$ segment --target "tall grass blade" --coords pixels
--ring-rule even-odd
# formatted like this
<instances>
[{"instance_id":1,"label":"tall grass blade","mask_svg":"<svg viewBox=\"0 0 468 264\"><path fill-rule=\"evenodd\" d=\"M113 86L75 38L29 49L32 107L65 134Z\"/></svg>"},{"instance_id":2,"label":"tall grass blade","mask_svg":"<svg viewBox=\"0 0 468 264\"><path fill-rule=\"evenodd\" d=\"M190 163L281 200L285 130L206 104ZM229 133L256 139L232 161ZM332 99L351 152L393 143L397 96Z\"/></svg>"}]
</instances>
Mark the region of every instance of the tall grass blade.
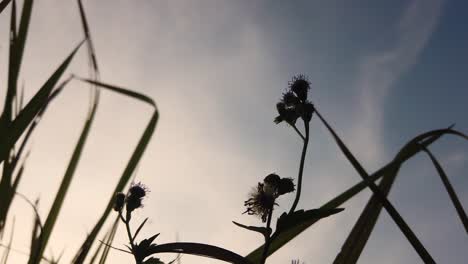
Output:
<instances>
[{"instance_id":1,"label":"tall grass blade","mask_svg":"<svg viewBox=\"0 0 468 264\"><path fill-rule=\"evenodd\" d=\"M111 228L109 237L105 241L106 245L112 245L115 235L117 231L120 220L117 216ZM110 246L106 246L104 249L103 254L102 254L100 259L99 264L105 264L106 261L110 250L111 249Z\"/></svg>"},{"instance_id":2,"label":"tall grass blade","mask_svg":"<svg viewBox=\"0 0 468 264\"><path fill-rule=\"evenodd\" d=\"M99 70L97 62L95 49L93 43L90 32L89 27L83 5L81 0L77 0L79 8L80 14L81 19L84 33L87 40L88 46L88 51L92 68L97 73L99 73Z\"/></svg>"},{"instance_id":3,"label":"tall grass blade","mask_svg":"<svg viewBox=\"0 0 468 264\"><path fill-rule=\"evenodd\" d=\"M92 111L89 116L88 116L78 141L76 145L63 178L48 215L45 222L42 236L43 238L42 247L35 249L38 251L38 255L42 256L47 245L52 232L58 217L67 193L73 179L73 177L80 159L82 152L90 131L96 112L98 104L97 97L94 97L96 101L93 104Z\"/></svg>"},{"instance_id":4,"label":"tall grass blade","mask_svg":"<svg viewBox=\"0 0 468 264\"><path fill-rule=\"evenodd\" d=\"M388 174L393 170L421 151L421 146L428 146L440 138L443 134L451 134L466 137L466 136L457 131L451 129L451 128L434 130L423 133L415 137L407 143L401 149L393 160L375 172L370 176L370 180L375 181ZM313 220L295 227L288 230L277 235L272 236L272 241L269 250L268 255L272 254L315 223L317 222ZM319 208L324 209L333 209L340 206L366 188L366 183L361 181L325 204ZM247 255L247 258L253 263L257 263L260 261L263 250L263 246L262 245Z\"/></svg>"},{"instance_id":5,"label":"tall grass blade","mask_svg":"<svg viewBox=\"0 0 468 264\"><path fill-rule=\"evenodd\" d=\"M99 241L102 243L99 243L96 249L94 254L92 256L89 262L87 263L91 264L94 264L98 258L101 251L104 247L105 246L103 242L103 241L107 241L111 232L111 228L112 229L111 227L105 234L102 240Z\"/></svg>"},{"instance_id":6,"label":"tall grass blade","mask_svg":"<svg viewBox=\"0 0 468 264\"><path fill-rule=\"evenodd\" d=\"M34 119L38 113L44 106L47 102L50 94L52 90L68 66L74 56L83 42L81 42L63 62L28 103L24 108L12 122L7 131L2 131L0 138L0 162L4 161L8 156L9 151Z\"/></svg>"},{"instance_id":7,"label":"tall grass blade","mask_svg":"<svg viewBox=\"0 0 468 264\"><path fill-rule=\"evenodd\" d=\"M375 184L375 183L369 180L369 175L342 141L331 127L316 109L316 114L332 135L338 145L346 157L350 162L366 184L372 191L389 214L405 236L418 254L425 263L436 263L432 257L414 233L395 208Z\"/></svg>"},{"instance_id":8,"label":"tall grass blade","mask_svg":"<svg viewBox=\"0 0 468 264\"><path fill-rule=\"evenodd\" d=\"M112 194L107 206L102 215L92 230L83 243L80 249L76 255L73 261L74 264L83 263L91 247L108 216L112 210L114 198L114 194L122 191L129 181L143 154L149 142L156 127L157 122L159 118L159 114L155 102L150 98L142 94L118 87L87 79L80 79L83 81L97 86L141 101L149 104L154 108L154 112L135 149Z\"/></svg>"},{"instance_id":9,"label":"tall grass blade","mask_svg":"<svg viewBox=\"0 0 468 264\"><path fill-rule=\"evenodd\" d=\"M16 93L16 81L14 77L16 71L15 69L17 64L16 59L17 59L15 46L17 46L17 41L16 18L16 1L13 1L11 12L9 39L10 37L9 46L9 57L8 78L7 93L5 98L4 109L2 115L2 126L7 127L11 121L13 117L13 101L15 97Z\"/></svg>"},{"instance_id":10,"label":"tall grass blade","mask_svg":"<svg viewBox=\"0 0 468 264\"><path fill-rule=\"evenodd\" d=\"M424 148L423 150L427 153L435 167L446 189L461 221L464 227L466 232L468 233L468 218L460 201L445 172L442 167L438 161L428 148Z\"/></svg>"},{"instance_id":11,"label":"tall grass blade","mask_svg":"<svg viewBox=\"0 0 468 264\"><path fill-rule=\"evenodd\" d=\"M382 209L382 205L379 200L374 194L369 201L360 216L342 247L341 251L333 262L335 264L348 264L357 263L358 260L374 228ZM380 190L387 197L395 180L400 167L398 166L383 178L379 185Z\"/></svg>"},{"instance_id":12,"label":"tall grass blade","mask_svg":"<svg viewBox=\"0 0 468 264\"><path fill-rule=\"evenodd\" d=\"M7 264L8 259L9 255L12 245L14 236L15 224L15 219L13 218L12 226L12 230L11 232L9 241L6 247L5 248L4 255L3 253L2 260L0 262L4 264Z\"/></svg>"},{"instance_id":13,"label":"tall grass blade","mask_svg":"<svg viewBox=\"0 0 468 264\"><path fill-rule=\"evenodd\" d=\"M8 5L11 1L12 0L2 0L0 3L0 12L1 14Z\"/></svg>"}]
</instances>

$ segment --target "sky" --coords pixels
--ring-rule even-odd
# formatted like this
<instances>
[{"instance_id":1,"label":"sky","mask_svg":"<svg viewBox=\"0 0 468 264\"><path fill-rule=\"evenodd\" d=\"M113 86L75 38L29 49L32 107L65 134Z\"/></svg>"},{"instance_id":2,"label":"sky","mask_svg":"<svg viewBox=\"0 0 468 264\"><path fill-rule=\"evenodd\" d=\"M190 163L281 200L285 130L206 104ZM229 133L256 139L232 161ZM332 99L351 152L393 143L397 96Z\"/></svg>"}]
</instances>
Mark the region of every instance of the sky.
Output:
<instances>
[{"instance_id":1,"label":"sky","mask_svg":"<svg viewBox=\"0 0 468 264\"><path fill-rule=\"evenodd\" d=\"M161 115L154 136L137 170L136 178L151 190L143 208L136 213L135 223L149 217L149 221L140 234L148 236L161 232L156 242L193 241L221 246L245 256L262 243L262 237L234 226L231 221L260 226L261 221L253 216L242 215L248 192L269 173L275 172L284 177L296 177L302 144L289 126L274 124L275 106L293 75L303 73L311 80L310 98L369 172L373 172L388 162L408 140L422 132L455 124L458 131L468 132L468 90L468 34L464 25L468 24L468 4L463 1L438 0L352 1L252 1L204 0L84 1L103 81L147 94L155 100ZM46 253L57 257L63 252L63 263L69 261L102 212L151 114L151 107L103 90L96 119ZM452 205L428 157L420 154L403 165L389 198L438 263L464 263L468 257L468 239ZM89 100L89 87L74 80L47 111L29 147L31 152L19 191L31 199L40 198L39 212L45 219L86 117ZM25 99L30 98L83 37L76 1L43 0L35 2L20 80L25 85ZM311 122L311 140L305 166L303 193L298 208L307 209L317 208L359 181L359 177L316 117ZM320 221L269 258L269 263L290 263L292 259L299 259L307 264L332 262L371 194L366 190L342 206L346 211ZM358 263L423 263L386 212L383 212ZM446 136L430 147L445 169L463 204L468 207L468 178L468 149L459 138ZM17 198L10 213L16 220L14 248L27 252L33 214L27 204ZM9 11L0 14L0 80L5 84L7 74ZM86 51L82 48L65 75L87 76ZM111 250L109 263L130 263L131 256ZM279 198L276 215L289 209L294 195ZM205 258L183 256L182 263L219 263ZM126 243L125 230L120 227L114 245L119 247ZM26 263L27 257L15 252L10 259L12 263ZM162 260L170 260L173 255L161 255ZM1 97L6 92L3 84L0 88Z\"/></svg>"}]
</instances>

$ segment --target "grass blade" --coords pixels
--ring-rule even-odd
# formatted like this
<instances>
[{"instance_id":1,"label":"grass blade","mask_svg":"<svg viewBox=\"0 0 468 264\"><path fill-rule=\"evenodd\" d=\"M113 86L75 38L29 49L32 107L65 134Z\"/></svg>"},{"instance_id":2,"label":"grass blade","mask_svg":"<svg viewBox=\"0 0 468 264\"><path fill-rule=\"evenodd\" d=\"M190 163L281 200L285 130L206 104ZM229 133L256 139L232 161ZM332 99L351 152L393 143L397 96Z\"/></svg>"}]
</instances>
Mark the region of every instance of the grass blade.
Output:
<instances>
[{"instance_id":1,"label":"grass blade","mask_svg":"<svg viewBox=\"0 0 468 264\"><path fill-rule=\"evenodd\" d=\"M109 236L105 241L106 245L112 245L115 235L117 231L120 220L117 216L110 230ZM106 261L110 250L111 248L110 246L106 246L104 249L103 254L102 254L100 259L99 264L105 264Z\"/></svg>"},{"instance_id":2,"label":"grass blade","mask_svg":"<svg viewBox=\"0 0 468 264\"><path fill-rule=\"evenodd\" d=\"M333 262L335 264L348 264L357 263L358 259L364 248L374 228L382 209L382 205L379 200L374 194L370 199L343 245L341 251ZM399 171L400 166L398 166L383 178L379 185L379 187L383 194L387 197Z\"/></svg>"},{"instance_id":3,"label":"grass blade","mask_svg":"<svg viewBox=\"0 0 468 264\"><path fill-rule=\"evenodd\" d=\"M10 235L10 238L8 244L5 248L4 255L3 253L2 260L0 262L4 264L7 264L8 259L10 251L12 246L14 235L15 224L15 220L13 217L12 227L12 231Z\"/></svg>"},{"instance_id":4,"label":"grass blade","mask_svg":"<svg viewBox=\"0 0 468 264\"><path fill-rule=\"evenodd\" d=\"M86 121L78 141L76 145L63 178L48 215L45 222L43 231L42 235L43 239L42 245L40 248L36 248L38 256L42 256L46 247L65 199L67 193L73 179L73 177L80 159L82 152L90 131L96 112L98 104L97 97L94 97L95 101L94 100L92 110Z\"/></svg>"},{"instance_id":5,"label":"grass blade","mask_svg":"<svg viewBox=\"0 0 468 264\"><path fill-rule=\"evenodd\" d=\"M461 221L464 227L466 232L468 233L468 218L458 197L447 176L445 172L440 164L434 156L429 150L428 148L423 148L423 150L427 153L434 165L445 187L447 192L449 195Z\"/></svg>"},{"instance_id":6,"label":"grass blade","mask_svg":"<svg viewBox=\"0 0 468 264\"><path fill-rule=\"evenodd\" d=\"M91 65L93 69L96 73L99 73L99 70L96 57L96 53L94 47L90 32L89 27L82 2L81 0L77 0L79 8L81 20L82 22L83 30L85 34L85 38L87 39L88 47L88 51L91 64Z\"/></svg>"},{"instance_id":7,"label":"grass blade","mask_svg":"<svg viewBox=\"0 0 468 264\"><path fill-rule=\"evenodd\" d=\"M39 112L48 101L50 93L66 69L74 56L83 42L81 42L63 62L28 103L25 107L12 122L7 131L2 131L2 134L0 138L0 162L4 161L8 156L10 150Z\"/></svg>"},{"instance_id":8,"label":"grass blade","mask_svg":"<svg viewBox=\"0 0 468 264\"><path fill-rule=\"evenodd\" d=\"M74 258L73 263L78 264L83 263L97 235L104 224L108 216L112 210L114 198L114 193L121 192L128 183L144 152L154 132L159 117L159 113L155 103L152 99L142 94L118 87L87 79L79 79L81 80L97 86L141 101L149 104L154 108L154 112L137 145L113 192L107 206L102 215L92 230L83 243L80 249Z\"/></svg>"},{"instance_id":9,"label":"grass blade","mask_svg":"<svg viewBox=\"0 0 468 264\"><path fill-rule=\"evenodd\" d=\"M369 175L362 166L357 160L338 136L331 127L316 109L316 113L319 118L329 131L344 154L367 185L372 191L389 214L405 236L418 254L425 263L436 263L432 257L414 233L395 208L375 184L373 181L369 180Z\"/></svg>"},{"instance_id":10,"label":"grass blade","mask_svg":"<svg viewBox=\"0 0 468 264\"><path fill-rule=\"evenodd\" d=\"M3 11L8 5L11 1L12 0L2 0L2 2L0 2L0 13L4 12Z\"/></svg>"},{"instance_id":11,"label":"grass blade","mask_svg":"<svg viewBox=\"0 0 468 264\"><path fill-rule=\"evenodd\" d=\"M370 180L375 181L387 174L419 152L422 146L428 146L440 138L443 134L451 134L458 135L463 137L464 135L457 131L448 128L429 131L421 134L415 137L411 140L403 147L392 161L375 172L370 176ZM283 232L277 236L272 237L272 241L269 250L268 255L272 254L315 223L317 222L313 220L300 225ZM322 209L333 209L340 206L367 187L363 180L320 207ZM260 261L263 250L263 246L260 246L249 254L246 257L253 263L257 263Z\"/></svg>"},{"instance_id":12,"label":"grass blade","mask_svg":"<svg viewBox=\"0 0 468 264\"><path fill-rule=\"evenodd\" d=\"M210 245L197 243L178 242L174 243L170 243L158 245L153 246L148 249L148 256L153 254L162 253L177 253L188 254L206 257L212 258L224 261L231 263L240 264L250 264L251 262L245 258L231 251L218 247Z\"/></svg>"}]
</instances>

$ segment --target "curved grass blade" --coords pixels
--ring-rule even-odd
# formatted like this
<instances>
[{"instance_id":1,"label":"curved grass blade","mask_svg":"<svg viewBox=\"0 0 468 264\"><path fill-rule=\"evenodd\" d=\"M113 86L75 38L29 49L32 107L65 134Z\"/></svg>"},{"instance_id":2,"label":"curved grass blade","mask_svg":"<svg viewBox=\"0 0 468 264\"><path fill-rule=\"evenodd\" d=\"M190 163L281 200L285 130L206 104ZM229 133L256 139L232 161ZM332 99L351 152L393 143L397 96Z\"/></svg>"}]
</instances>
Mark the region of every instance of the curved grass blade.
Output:
<instances>
[{"instance_id":1,"label":"curved grass blade","mask_svg":"<svg viewBox=\"0 0 468 264\"><path fill-rule=\"evenodd\" d=\"M6 131L2 131L0 138L0 162L4 161L8 156L10 150L26 129L34 119L38 113L48 101L50 93L70 63L76 53L83 42L81 42L63 62L44 84L13 121Z\"/></svg>"},{"instance_id":2,"label":"curved grass blade","mask_svg":"<svg viewBox=\"0 0 468 264\"><path fill-rule=\"evenodd\" d=\"M464 227L466 232L468 233L468 218L460 201L445 172L440 164L428 148L423 148L423 150L427 153L434 165L445 187L447 192L449 195L462 223Z\"/></svg>"},{"instance_id":3,"label":"curved grass blade","mask_svg":"<svg viewBox=\"0 0 468 264\"><path fill-rule=\"evenodd\" d=\"M80 14L81 19L84 33L85 33L85 37L87 40L88 46L88 50L90 61L91 66L96 73L99 73L99 70L97 62L95 49L93 43L90 32L89 27L83 5L81 0L77 0L79 8Z\"/></svg>"},{"instance_id":4,"label":"curved grass blade","mask_svg":"<svg viewBox=\"0 0 468 264\"><path fill-rule=\"evenodd\" d=\"M231 263L240 264L251 264L251 262L245 258L233 252L216 246L205 244L198 243L180 242L170 243L158 245L153 245L149 248L147 252L147 257L153 254L162 253L175 253L188 254L212 258L220 260Z\"/></svg>"},{"instance_id":5,"label":"curved grass blade","mask_svg":"<svg viewBox=\"0 0 468 264\"><path fill-rule=\"evenodd\" d=\"M72 263L79 264L83 263L91 247L108 216L112 210L114 198L114 193L121 192L128 183L144 152L154 132L159 117L159 113L155 103L151 98L140 93L135 92L122 88L87 79L79 79L81 80L97 86L141 101L149 104L154 108L154 112L135 149L112 194L107 206L102 215L92 230L83 243Z\"/></svg>"},{"instance_id":6,"label":"curved grass blade","mask_svg":"<svg viewBox=\"0 0 468 264\"><path fill-rule=\"evenodd\" d=\"M7 264L8 259L9 255L12 245L14 236L15 224L15 218L13 218L12 226L12 230L10 236L10 238L8 244L5 248L5 250L2 256L2 260L0 262L4 264Z\"/></svg>"},{"instance_id":7,"label":"curved grass blade","mask_svg":"<svg viewBox=\"0 0 468 264\"><path fill-rule=\"evenodd\" d=\"M452 130L450 126L449 128L429 131L421 134L415 137L403 146L399 152L393 160L375 172L370 176L370 180L375 181L394 170L420 151L422 146L428 146L440 138L443 134L450 134L467 137L458 131ZM272 241L269 250L268 255L272 254L298 235L318 221L313 220L290 229L288 231L280 233L278 236L272 238ZM322 209L332 209L340 206L366 188L365 182L363 180L320 207ZM249 254L246 257L253 263L257 263L260 261L263 250L263 246L260 246Z\"/></svg>"},{"instance_id":8,"label":"curved grass blade","mask_svg":"<svg viewBox=\"0 0 468 264\"><path fill-rule=\"evenodd\" d=\"M78 141L76 145L63 178L45 222L43 231L42 235L43 239L42 245L40 248L36 248L38 256L42 256L47 245L52 232L61 209L67 193L73 179L73 177L80 159L82 152L90 131L96 112L98 105L98 97L94 97L95 101L93 103L92 110L86 121Z\"/></svg>"},{"instance_id":9,"label":"curved grass blade","mask_svg":"<svg viewBox=\"0 0 468 264\"><path fill-rule=\"evenodd\" d=\"M350 162L366 184L372 191L389 214L405 236L418 254L425 263L436 263L432 257L414 233L395 208L375 184L373 181L369 180L369 175L342 141L331 127L316 109L316 114L332 135L338 145L343 153Z\"/></svg>"}]
</instances>

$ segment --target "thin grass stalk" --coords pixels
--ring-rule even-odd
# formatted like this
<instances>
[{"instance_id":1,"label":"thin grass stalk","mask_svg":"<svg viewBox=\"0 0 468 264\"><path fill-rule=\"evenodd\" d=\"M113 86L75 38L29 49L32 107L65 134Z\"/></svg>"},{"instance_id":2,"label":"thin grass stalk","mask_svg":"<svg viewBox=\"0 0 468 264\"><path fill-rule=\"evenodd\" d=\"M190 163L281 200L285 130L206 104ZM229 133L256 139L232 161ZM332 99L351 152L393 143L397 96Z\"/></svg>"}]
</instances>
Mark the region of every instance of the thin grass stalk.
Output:
<instances>
[{"instance_id":1,"label":"thin grass stalk","mask_svg":"<svg viewBox=\"0 0 468 264\"><path fill-rule=\"evenodd\" d=\"M106 245L112 245L116 233L118 228L119 222L119 217L116 217L113 224L112 224L109 236L105 241L106 243ZM110 250L110 248L109 246L105 246L103 252L99 261L99 264L105 264L106 261Z\"/></svg>"},{"instance_id":2,"label":"thin grass stalk","mask_svg":"<svg viewBox=\"0 0 468 264\"><path fill-rule=\"evenodd\" d=\"M271 241L271 236L268 232L268 235L265 235L265 242L263 251L262 256L261 264L265 264L268 256L268 252ZM269 211L267 220L266 229L269 230L270 230L271 223L273 211L273 206Z\"/></svg>"},{"instance_id":3,"label":"thin grass stalk","mask_svg":"<svg viewBox=\"0 0 468 264\"><path fill-rule=\"evenodd\" d=\"M468 233L468 218L462 205L456 193L445 172L440 164L432 153L429 149L424 147L423 150L427 153L435 167L444 185L446 190L449 195L452 202L463 225L465 229L466 233Z\"/></svg>"}]
</instances>

